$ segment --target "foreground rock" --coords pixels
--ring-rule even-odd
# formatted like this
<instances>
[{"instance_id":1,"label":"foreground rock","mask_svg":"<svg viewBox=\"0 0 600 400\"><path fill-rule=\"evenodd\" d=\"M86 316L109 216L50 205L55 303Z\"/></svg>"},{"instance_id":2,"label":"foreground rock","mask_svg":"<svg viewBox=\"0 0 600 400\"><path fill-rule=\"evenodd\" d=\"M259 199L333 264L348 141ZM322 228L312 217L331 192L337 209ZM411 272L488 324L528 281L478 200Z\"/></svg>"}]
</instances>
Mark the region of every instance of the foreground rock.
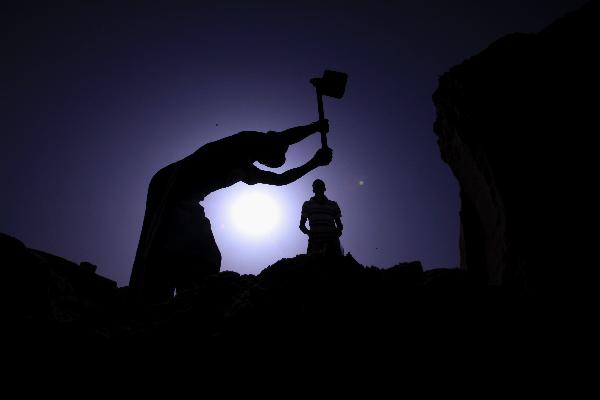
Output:
<instances>
[{"instance_id":1,"label":"foreground rock","mask_svg":"<svg viewBox=\"0 0 600 400\"><path fill-rule=\"evenodd\" d=\"M433 98L437 109L436 131L443 159L448 163L460 184L461 208L461 266L489 284L510 286L522 292L565 297L582 292L579 286L583 283L581 267L593 263L595 246L589 233L596 230L597 198L595 183L598 179L596 138L600 64L597 55L597 39L600 35L600 4L596 1L561 19L538 34L511 34L499 40L477 55L452 69L441 77Z\"/></svg>"},{"instance_id":2,"label":"foreground rock","mask_svg":"<svg viewBox=\"0 0 600 400\"><path fill-rule=\"evenodd\" d=\"M78 265L61 258L27 248L15 239L2 234L0 244L3 269L11 272L10 279L12 289L10 307L13 317L9 330L14 336L16 344L28 349L99 349L130 352L154 353L158 348L173 351L206 353L236 348L269 349L296 349L307 346L333 346L351 342L360 347L371 347L383 343L404 347L409 343L423 343L440 337L465 337L475 320L480 329L503 326L506 321L507 294L477 285L465 271L438 269L424 272L420 262L402 263L388 269L361 266L351 255L332 258L302 255L278 261L256 276L224 271L207 277L200 286L177 295L173 301L141 308L128 300L127 287L117 288L114 282L97 275L88 264Z\"/></svg>"}]
</instances>

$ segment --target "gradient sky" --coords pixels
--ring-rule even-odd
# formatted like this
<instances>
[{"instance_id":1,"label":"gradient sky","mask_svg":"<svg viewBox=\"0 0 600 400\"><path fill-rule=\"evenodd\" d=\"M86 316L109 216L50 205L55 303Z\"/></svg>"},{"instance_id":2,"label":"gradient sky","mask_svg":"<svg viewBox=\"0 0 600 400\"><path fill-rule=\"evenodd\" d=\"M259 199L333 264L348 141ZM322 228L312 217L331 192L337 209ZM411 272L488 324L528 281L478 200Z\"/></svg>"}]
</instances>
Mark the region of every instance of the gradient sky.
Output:
<instances>
[{"instance_id":1,"label":"gradient sky","mask_svg":"<svg viewBox=\"0 0 600 400\"><path fill-rule=\"evenodd\" d=\"M245 130L280 130L317 120L315 93L308 81L328 68L349 73L346 96L340 100L325 98L325 113L330 122L329 144L334 150L334 161L286 187L247 186L242 183L210 195L203 203L223 256L222 269L254 274L279 259L305 252L307 238L297 229L302 202L311 196L311 182L319 176L328 184L328 196L340 203L345 227L343 245L361 264L389 267L401 261L421 260L426 267L450 267L458 265L459 202L457 182L440 158L432 125L436 114L431 99L438 76L509 32L536 32L564 14L583 5L586 1L495 0L491 1L368 1L195 1L122 1L72 5L48 1L46 5L2 6L2 35L9 41L2 64L2 117L0 121L0 230L38 248L78 262L89 261L98 265L98 272L124 285L128 282L142 224L148 181L158 169L188 155L203 144ZM282 209L280 225L269 237L249 238L234 230L229 210L233 201L249 188L269 192ZM286 167L295 167L307 161L321 145L317 134L290 150Z\"/></svg>"}]
</instances>

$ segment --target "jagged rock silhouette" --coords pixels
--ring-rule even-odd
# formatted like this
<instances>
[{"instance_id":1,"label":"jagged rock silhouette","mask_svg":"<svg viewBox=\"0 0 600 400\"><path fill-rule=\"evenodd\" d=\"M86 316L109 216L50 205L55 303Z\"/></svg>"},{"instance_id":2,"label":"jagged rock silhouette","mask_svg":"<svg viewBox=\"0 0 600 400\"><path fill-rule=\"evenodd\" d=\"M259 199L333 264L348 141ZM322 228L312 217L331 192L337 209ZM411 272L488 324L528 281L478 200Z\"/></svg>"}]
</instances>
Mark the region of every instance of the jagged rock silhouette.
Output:
<instances>
[{"instance_id":1,"label":"jagged rock silhouette","mask_svg":"<svg viewBox=\"0 0 600 400\"><path fill-rule=\"evenodd\" d=\"M592 127L596 125L599 62L595 50L600 32L599 2L593 2L557 21L537 34L514 33L500 39L479 54L454 67L440 78L439 87L433 97L437 110L437 118L434 126L443 159L450 166L460 185L461 207L461 266L478 275L482 281L497 285L511 285L518 291L552 295L567 288L568 276L576 286L579 272L565 266L584 265L592 260L594 247L587 232L597 229L590 216L596 213L597 202L593 182L597 181L595 136Z\"/></svg>"},{"instance_id":2,"label":"jagged rock silhouette","mask_svg":"<svg viewBox=\"0 0 600 400\"><path fill-rule=\"evenodd\" d=\"M465 316L474 311L472 298L482 294L466 272L458 270L436 269L424 272L420 262L401 263L389 269L362 266L350 254L340 257L298 255L293 258L280 260L257 275L243 275L228 271L210 275L194 289L178 294L173 301L142 307L128 302L127 287L117 288L114 282L98 276L85 264L80 266L58 257L44 255L43 259L15 239L2 234L0 244L2 253L8 256L2 262L12 271L19 271L18 275L10 277L14 288L30 288L13 295L19 308L14 308L19 335L36 344L51 342L67 347L84 344L119 349L140 350L166 343L192 351L206 351L224 343L276 343L285 342L320 343L327 338L331 340L396 340L401 337L427 335L436 332L430 321L446 321L459 310Z\"/></svg>"}]
</instances>

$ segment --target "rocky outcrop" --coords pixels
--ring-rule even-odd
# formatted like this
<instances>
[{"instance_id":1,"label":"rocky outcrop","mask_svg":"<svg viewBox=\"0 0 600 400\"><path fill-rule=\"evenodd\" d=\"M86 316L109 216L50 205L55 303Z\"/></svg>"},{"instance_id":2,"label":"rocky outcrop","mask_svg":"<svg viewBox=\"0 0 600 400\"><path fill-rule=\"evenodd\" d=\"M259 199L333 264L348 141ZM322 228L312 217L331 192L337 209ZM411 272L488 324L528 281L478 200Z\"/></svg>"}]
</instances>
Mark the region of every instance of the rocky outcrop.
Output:
<instances>
[{"instance_id":1,"label":"rocky outcrop","mask_svg":"<svg viewBox=\"0 0 600 400\"><path fill-rule=\"evenodd\" d=\"M434 126L443 160L450 166L460 185L461 209L461 229L460 236L461 266L488 283L509 286L526 293L560 294L566 290L573 293L581 279L579 267L594 261L594 245L588 232L595 232L597 197L594 193L597 180L596 143L600 65L597 56L600 21L599 2L592 2L581 9L564 17L537 34L512 34L502 38L477 55L454 67L439 79L439 86L433 97L438 114Z\"/></svg>"},{"instance_id":2,"label":"rocky outcrop","mask_svg":"<svg viewBox=\"0 0 600 400\"><path fill-rule=\"evenodd\" d=\"M0 264L2 268L2 293L8 300L8 311L4 332L12 336L19 342L28 342L46 344L60 337L64 339L70 337L67 332L73 334L81 341L85 337L98 337L106 334L106 329L119 301L119 293L116 282L96 274L96 267L88 262L77 264L60 257L26 247L21 241L0 232Z\"/></svg>"},{"instance_id":3,"label":"rocky outcrop","mask_svg":"<svg viewBox=\"0 0 600 400\"><path fill-rule=\"evenodd\" d=\"M300 255L279 261L256 275L242 275L229 271L209 275L195 288L178 293L175 299L160 304L142 305L132 300L127 287L117 288L115 283L96 274L89 263L78 265L62 258L28 248L12 237L0 234L0 244L5 286L9 290L10 308L13 317L7 325L16 348L33 350L37 354L43 349L100 349L94 356L101 356L106 352L152 354L159 349L182 354L216 354L233 348L272 351L279 349L322 348L325 344L342 348L349 343L364 350L382 344L399 348L433 340L443 331L445 337L460 336L466 321L476 321L479 327L501 325L502 316L494 306L504 302L505 293L489 292L475 283L468 272L452 269L423 270L420 261L401 263L389 269L362 266L350 254L343 256Z\"/></svg>"}]
</instances>

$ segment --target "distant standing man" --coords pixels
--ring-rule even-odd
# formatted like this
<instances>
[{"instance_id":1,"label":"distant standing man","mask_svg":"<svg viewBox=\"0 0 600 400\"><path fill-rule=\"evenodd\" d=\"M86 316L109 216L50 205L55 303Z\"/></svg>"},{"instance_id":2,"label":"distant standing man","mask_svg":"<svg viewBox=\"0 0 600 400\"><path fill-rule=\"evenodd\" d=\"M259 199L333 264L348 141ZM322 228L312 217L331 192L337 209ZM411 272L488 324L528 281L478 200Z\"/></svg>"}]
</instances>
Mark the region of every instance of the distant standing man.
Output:
<instances>
[{"instance_id":1,"label":"distant standing man","mask_svg":"<svg viewBox=\"0 0 600 400\"><path fill-rule=\"evenodd\" d=\"M302 208L300 224L300 230L304 233L309 236L307 254L319 254L342 255L342 252L339 237L342 235L343 227L341 220L341 210L336 202L328 199L325 195L326 187L324 181L317 179L313 183L313 191L316 195L303 204ZM310 229L307 229L306 224L307 219L309 222Z\"/></svg>"}]
</instances>

